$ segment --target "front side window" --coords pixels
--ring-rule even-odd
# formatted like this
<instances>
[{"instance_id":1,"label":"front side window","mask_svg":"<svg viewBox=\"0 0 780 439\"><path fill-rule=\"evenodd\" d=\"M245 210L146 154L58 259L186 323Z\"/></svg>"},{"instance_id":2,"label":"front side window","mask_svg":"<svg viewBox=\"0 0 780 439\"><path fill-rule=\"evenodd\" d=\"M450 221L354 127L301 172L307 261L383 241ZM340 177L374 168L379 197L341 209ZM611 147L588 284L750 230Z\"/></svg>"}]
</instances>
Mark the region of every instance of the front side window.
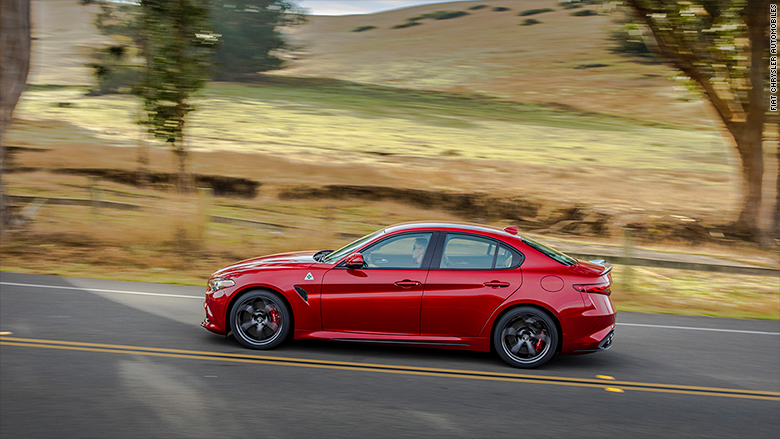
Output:
<instances>
[{"instance_id":1,"label":"front side window","mask_svg":"<svg viewBox=\"0 0 780 439\"><path fill-rule=\"evenodd\" d=\"M358 239L336 251L329 254L322 258L322 262L327 263L334 263L344 256L345 256L366 243L385 233L384 229L382 229Z\"/></svg>"},{"instance_id":2,"label":"front side window","mask_svg":"<svg viewBox=\"0 0 780 439\"><path fill-rule=\"evenodd\" d=\"M384 240L377 244L362 252L364 260L368 268L407 269L417 269L422 267L423 260L431 241L432 233L415 233L413 234L406 234Z\"/></svg>"}]
</instances>

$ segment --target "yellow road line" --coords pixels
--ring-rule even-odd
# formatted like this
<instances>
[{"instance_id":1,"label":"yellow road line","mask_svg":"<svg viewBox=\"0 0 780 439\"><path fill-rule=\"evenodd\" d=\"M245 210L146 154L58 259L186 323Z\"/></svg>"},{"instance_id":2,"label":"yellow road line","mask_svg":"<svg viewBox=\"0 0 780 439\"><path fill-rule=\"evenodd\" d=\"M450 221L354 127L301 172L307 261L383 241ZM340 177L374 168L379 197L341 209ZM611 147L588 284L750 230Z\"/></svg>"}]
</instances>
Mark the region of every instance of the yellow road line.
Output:
<instances>
[{"instance_id":1,"label":"yellow road line","mask_svg":"<svg viewBox=\"0 0 780 439\"><path fill-rule=\"evenodd\" d=\"M577 387L603 388L679 394L690 394L776 401L780 401L780 392L759 391L749 390L649 383L595 379L560 377L554 376L477 371L366 363L359 363L299 358L184 350L135 346L34 339L0 336L0 345L93 352L112 353L244 363L293 366L325 369L391 373L396 374L462 378L498 381L520 382L559 385Z\"/></svg>"}]
</instances>

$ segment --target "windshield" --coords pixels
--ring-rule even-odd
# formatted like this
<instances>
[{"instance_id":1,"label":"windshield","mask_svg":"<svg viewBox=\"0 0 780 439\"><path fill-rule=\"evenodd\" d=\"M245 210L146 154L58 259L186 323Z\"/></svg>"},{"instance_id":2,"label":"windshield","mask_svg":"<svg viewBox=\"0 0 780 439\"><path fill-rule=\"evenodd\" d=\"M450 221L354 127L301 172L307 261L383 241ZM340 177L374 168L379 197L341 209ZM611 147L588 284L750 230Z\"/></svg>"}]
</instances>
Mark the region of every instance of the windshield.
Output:
<instances>
[{"instance_id":1,"label":"windshield","mask_svg":"<svg viewBox=\"0 0 780 439\"><path fill-rule=\"evenodd\" d=\"M383 228L371 234L365 236L343 247L342 248L323 257L322 262L327 263L333 263L337 261L343 257L349 254L364 244L385 233Z\"/></svg>"},{"instance_id":2,"label":"windshield","mask_svg":"<svg viewBox=\"0 0 780 439\"><path fill-rule=\"evenodd\" d=\"M568 266L573 265L577 263L576 259L563 253L528 238L522 238L523 242L533 248L560 263Z\"/></svg>"}]
</instances>

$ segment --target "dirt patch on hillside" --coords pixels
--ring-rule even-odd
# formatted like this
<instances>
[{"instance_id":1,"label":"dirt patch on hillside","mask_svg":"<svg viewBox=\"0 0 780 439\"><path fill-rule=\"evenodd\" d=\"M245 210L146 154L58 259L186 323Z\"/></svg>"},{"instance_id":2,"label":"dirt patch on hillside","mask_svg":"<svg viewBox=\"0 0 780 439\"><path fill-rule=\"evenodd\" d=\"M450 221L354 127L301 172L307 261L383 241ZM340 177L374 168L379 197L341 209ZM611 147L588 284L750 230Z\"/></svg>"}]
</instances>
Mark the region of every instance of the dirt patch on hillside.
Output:
<instances>
[{"instance_id":1,"label":"dirt patch on hillside","mask_svg":"<svg viewBox=\"0 0 780 439\"><path fill-rule=\"evenodd\" d=\"M328 185L321 187L300 186L282 189L278 195L281 200L308 199L329 199L342 200L351 199L369 201L390 201L410 205L418 208L443 210L469 221L485 223L508 222L521 225L522 229L551 234L605 238L622 236L625 229L629 229L639 243L654 243L665 241L694 245L709 243L721 243L731 240L739 240L743 238L734 232L730 225L710 224L704 221L677 215L661 216L643 221L629 221L625 216L612 214L588 206L545 206L540 202L527 200L521 197L496 197L478 193L459 193L378 186L342 185Z\"/></svg>"},{"instance_id":2,"label":"dirt patch on hillside","mask_svg":"<svg viewBox=\"0 0 780 439\"><path fill-rule=\"evenodd\" d=\"M178 181L178 174L171 173L135 171L116 169L82 168L61 168L50 171L54 173L73 175L93 176L113 182L138 187L148 186L168 190ZM216 196L235 197L252 199L257 196L258 190L262 183L244 178L240 178L212 175L191 174L191 176L196 186L201 187L211 188Z\"/></svg>"}]
</instances>

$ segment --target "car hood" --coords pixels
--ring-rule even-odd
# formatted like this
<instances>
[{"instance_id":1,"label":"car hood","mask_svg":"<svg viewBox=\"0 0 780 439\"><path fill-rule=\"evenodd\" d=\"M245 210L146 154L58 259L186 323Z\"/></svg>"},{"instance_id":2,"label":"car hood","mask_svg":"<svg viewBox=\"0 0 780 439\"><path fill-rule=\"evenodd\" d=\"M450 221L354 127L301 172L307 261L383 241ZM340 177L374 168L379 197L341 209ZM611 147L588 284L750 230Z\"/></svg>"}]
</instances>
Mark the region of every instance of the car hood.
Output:
<instances>
[{"instance_id":1,"label":"car hood","mask_svg":"<svg viewBox=\"0 0 780 439\"><path fill-rule=\"evenodd\" d=\"M223 276L229 273L233 273L251 270L266 269L291 268L307 268L316 262L313 257L315 251L308 251L304 252L300 252L270 255L244 260L220 269L211 276Z\"/></svg>"}]
</instances>

